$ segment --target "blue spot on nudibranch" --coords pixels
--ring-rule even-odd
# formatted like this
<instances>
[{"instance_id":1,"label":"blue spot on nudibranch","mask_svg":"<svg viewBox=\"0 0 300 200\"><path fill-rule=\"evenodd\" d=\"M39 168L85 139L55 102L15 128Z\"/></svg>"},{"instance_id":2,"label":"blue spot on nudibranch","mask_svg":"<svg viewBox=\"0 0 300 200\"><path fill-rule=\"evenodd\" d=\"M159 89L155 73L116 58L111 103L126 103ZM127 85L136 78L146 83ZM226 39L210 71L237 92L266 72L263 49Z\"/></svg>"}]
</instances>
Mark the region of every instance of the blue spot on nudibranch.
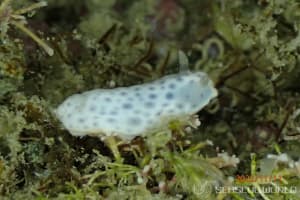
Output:
<instances>
[{"instance_id":1,"label":"blue spot on nudibranch","mask_svg":"<svg viewBox=\"0 0 300 200\"><path fill-rule=\"evenodd\" d=\"M104 111L100 111L99 114L101 115L105 115L107 113Z\"/></svg>"},{"instance_id":2,"label":"blue spot on nudibranch","mask_svg":"<svg viewBox=\"0 0 300 200\"><path fill-rule=\"evenodd\" d=\"M190 97L190 95L185 95L185 99L186 97L187 101Z\"/></svg>"},{"instance_id":3,"label":"blue spot on nudibranch","mask_svg":"<svg viewBox=\"0 0 300 200\"><path fill-rule=\"evenodd\" d=\"M145 107L150 108L154 107L154 103L152 102L146 102L145 105Z\"/></svg>"},{"instance_id":4,"label":"blue spot on nudibranch","mask_svg":"<svg viewBox=\"0 0 300 200\"><path fill-rule=\"evenodd\" d=\"M193 104L192 107L192 108L196 108L197 106L197 104Z\"/></svg>"},{"instance_id":5,"label":"blue spot on nudibranch","mask_svg":"<svg viewBox=\"0 0 300 200\"><path fill-rule=\"evenodd\" d=\"M158 96L155 94L150 94L149 97L150 99L154 99Z\"/></svg>"},{"instance_id":6,"label":"blue spot on nudibranch","mask_svg":"<svg viewBox=\"0 0 300 200\"><path fill-rule=\"evenodd\" d=\"M93 96L95 97L91 98L95 101L97 100L97 96Z\"/></svg>"},{"instance_id":7,"label":"blue spot on nudibranch","mask_svg":"<svg viewBox=\"0 0 300 200\"><path fill-rule=\"evenodd\" d=\"M127 92L123 91L121 93L122 96L126 96L127 94Z\"/></svg>"},{"instance_id":8,"label":"blue spot on nudibranch","mask_svg":"<svg viewBox=\"0 0 300 200\"><path fill-rule=\"evenodd\" d=\"M141 124L142 120L140 118L136 117L132 117L128 119L128 123L131 125L137 125Z\"/></svg>"},{"instance_id":9,"label":"blue spot on nudibranch","mask_svg":"<svg viewBox=\"0 0 300 200\"><path fill-rule=\"evenodd\" d=\"M169 84L169 88L172 89L174 89L176 87L174 83L170 83L172 84Z\"/></svg>"},{"instance_id":10,"label":"blue spot on nudibranch","mask_svg":"<svg viewBox=\"0 0 300 200\"><path fill-rule=\"evenodd\" d=\"M113 118L108 118L107 121L111 123L115 122L116 120Z\"/></svg>"},{"instance_id":11,"label":"blue spot on nudibranch","mask_svg":"<svg viewBox=\"0 0 300 200\"><path fill-rule=\"evenodd\" d=\"M92 106L88 109L92 112L96 110L96 106Z\"/></svg>"},{"instance_id":12,"label":"blue spot on nudibranch","mask_svg":"<svg viewBox=\"0 0 300 200\"><path fill-rule=\"evenodd\" d=\"M180 110L181 109L183 108L183 104L177 104L177 106Z\"/></svg>"},{"instance_id":13,"label":"blue spot on nudibranch","mask_svg":"<svg viewBox=\"0 0 300 200\"><path fill-rule=\"evenodd\" d=\"M169 92L166 94L166 99L170 100L174 98L174 97L173 93Z\"/></svg>"},{"instance_id":14,"label":"blue spot on nudibranch","mask_svg":"<svg viewBox=\"0 0 300 200\"><path fill-rule=\"evenodd\" d=\"M179 82L183 81L183 78L182 77L178 77L175 79Z\"/></svg>"},{"instance_id":15,"label":"blue spot on nudibranch","mask_svg":"<svg viewBox=\"0 0 300 200\"><path fill-rule=\"evenodd\" d=\"M136 91L140 91L141 88L139 87L135 87L134 90Z\"/></svg>"},{"instance_id":16,"label":"blue spot on nudibranch","mask_svg":"<svg viewBox=\"0 0 300 200\"><path fill-rule=\"evenodd\" d=\"M151 91L155 90L155 87L151 86L150 85L149 90L153 90Z\"/></svg>"},{"instance_id":17,"label":"blue spot on nudibranch","mask_svg":"<svg viewBox=\"0 0 300 200\"><path fill-rule=\"evenodd\" d=\"M136 96L138 97L142 95L138 92L136 92L135 95Z\"/></svg>"},{"instance_id":18,"label":"blue spot on nudibranch","mask_svg":"<svg viewBox=\"0 0 300 200\"><path fill-rule=\"evenodd\" d=\"M173 113L176 112L172 109L168 110L169 113Z\"/></svg>"},{"instance_id":19,"label":"blue spot on nudibranch","mask_svg":"<svg viewBox=\"0 0 300 200\"><path fill-rule=\"evenodd\" d=\"M98 127L98 122L93 122L93 126L96 127Z\"/></svg>"},{"instance_id":20,"label":"blue spot on nudibranch","mask_svg":"<svg viewBox=\"0 0 300 200\"><path fill-rule=\"evenodd\" d=\"M117 111L111 111L110 114L113 115L117 115Z\"/></svg>"},{"instance_id":21,"label":"blue spot on nudibranch","mask_svg":"<svg viewBox=\"0 0 300 200\"><path fill-rule=\"evenodd\" d=\"M162 106L163 108L169 106L169 104L167 103L163 103Z\"/></svg>"},{"instance_id":22,"label":"blue spot on nudibranch","mask_svg":"<svg viewBox=\"0 0 300 200\"><path fill-rule=\"evenodd\" d=\"M160 84L164 84L165 82L165 80L161 80L160 83Z\"/></svg>"},{"instance_id":23,"label":"blue spot on nudibranch","mask_svg":"<svg viewBox=\"0 0 300 200\"><path fill-rule=\"evenodd\" d=\"M189 84L193 84L195 81L196 80L191 80L190 79Z\"/></svg>"},{"instance_id":24,"label":"blue spot on nudibranch","mask_svg":"<svg viewBox=\"0 0 300 200\"><path fill-rule=\"evenodd\" d=\"M141 113L141 111L139 110L135 110L134 113L137 114Z\"/></svg>"},{"instance_id":25,"label":"blue spot on nudibranch","mask_svg":"<svg viewBox=\"0 0 300 200\"><path fill-rule=\"evenodd\" d=\"M153 123L153 120L150 119L149 121L148 119L148 123L151 124Z\"/></svg>"},{"instance_id":26,"label":"blue spot on nudibranch","mask_svg":"<svg viewBox=\"0 0 300 200\"><path fill-rule=\"evenodd\" d=\"M128 103L125 103L125 105L124 103L122 107L125 109L129 109L133 107L132 104Z\"/></svg>"}]
</instances>

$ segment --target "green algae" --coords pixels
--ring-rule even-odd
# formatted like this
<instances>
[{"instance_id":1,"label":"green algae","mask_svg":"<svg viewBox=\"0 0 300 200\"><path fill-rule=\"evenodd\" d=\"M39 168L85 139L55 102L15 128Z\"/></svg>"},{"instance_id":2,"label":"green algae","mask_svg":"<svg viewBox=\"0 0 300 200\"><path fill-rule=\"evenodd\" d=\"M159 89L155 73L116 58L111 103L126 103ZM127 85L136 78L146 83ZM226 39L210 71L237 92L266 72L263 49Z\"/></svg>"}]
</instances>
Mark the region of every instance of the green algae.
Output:
<instances>
[{"instance_id":1,"label":"green algae","mask_svg":"<svg viewBox=\"0 0 300 200\"><path fill-rule=\"evenodd\" d=\"M31 0L17 1L2 0L0 10L0 199L233 199L299 199L300 188L299 183L300 166L299 161L299 55L300 33L299 3L295 0L249 1L236 0L232 1L148 0L66 1L48 0L48 6L37 10L31 5L40 5ZM132 85L152 80L165 74L178 72L178 51L186 52L184 64L194 71L201 70L209 73L218 88L219 97L198 114L203 125L190 130L175 122L170 125L170 131L156 133L146 138L137 138L129 144L121 143L118 147L124 163L116 162L111 151L100 139L91 137L77 138L71 136L56 119L53 110L63 99L72 94L94 88L109 88ZM236 175L253 176L258 174L276 176L282 176L285 180L266 184L273 187L283 186L296 188L294 193L265 193L261 190L265 185L258 182L247 184L248 191L244 193L234 192L218 193L220 186L236 186ZM269 159L268 155L282 155L284 152L290 157L286 163ZM222 150L239 158L240 163L234 163L234 158L221 156ZM26 12L20 12L20 8L31 8ZM255 188L260 192L252 193L251 189ZM50 48L55 53L49 54Z\"/></svg>"}]
</instances>

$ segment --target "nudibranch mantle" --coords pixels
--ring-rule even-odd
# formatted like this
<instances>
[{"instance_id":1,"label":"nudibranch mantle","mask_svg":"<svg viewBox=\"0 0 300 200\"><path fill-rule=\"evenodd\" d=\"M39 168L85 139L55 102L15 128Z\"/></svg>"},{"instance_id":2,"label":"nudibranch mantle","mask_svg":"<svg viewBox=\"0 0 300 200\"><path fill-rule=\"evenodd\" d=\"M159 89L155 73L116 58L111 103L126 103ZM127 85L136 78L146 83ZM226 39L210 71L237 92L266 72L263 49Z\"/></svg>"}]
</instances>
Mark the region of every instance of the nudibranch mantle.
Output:
<instances>
[{"instance_id":1,"label":"nudibranch mantle","mask_svg":"<svg viewBox=\"0 0 300 200\"><path fill-rule=\"evenodd\" d=\"M137 136L144 135L156 131L166 130L170 121L189 117L196 113L209 103L211 99L217 96L217 91L207 74L202 72L189 73L181 73L167 76L149 83L127 87L121 87L113 89L96 89L79 94L75 94L67 98L55 111L58 118L69 132L75 136L80 136L91 135L100 137L114 135L125 140L129 140Z\"/></svg>"}]
</instances>

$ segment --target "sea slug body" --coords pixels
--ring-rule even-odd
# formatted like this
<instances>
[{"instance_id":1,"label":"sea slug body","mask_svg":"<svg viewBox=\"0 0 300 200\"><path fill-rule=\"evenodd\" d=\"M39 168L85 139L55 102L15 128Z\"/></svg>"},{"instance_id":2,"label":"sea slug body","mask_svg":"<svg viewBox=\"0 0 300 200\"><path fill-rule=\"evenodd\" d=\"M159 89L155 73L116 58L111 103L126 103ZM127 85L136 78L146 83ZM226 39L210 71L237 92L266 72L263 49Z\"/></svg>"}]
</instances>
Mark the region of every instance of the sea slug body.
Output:
<instances>
[{"instance_id":1,"label":"sea slug body","mask_svg":"<svg viewBox=\"0 0 300 200\"><path fill-rule=\"evenodd\" d=\"M126 140L158 130L166 129L171 120L186 118L196 113L209 103L211 99L217 96L217 90L214 88L213 83L205 73L200 72L194 73L182 73L166 76L158 80L148 83L127 87L123 87L112 89L97 89L78 94L73 95L67 98L55 111L58 118L69 131L72 135L79 136L91 135L98 136L105 136L114 135Z\"/></svg>"}]
</instances>

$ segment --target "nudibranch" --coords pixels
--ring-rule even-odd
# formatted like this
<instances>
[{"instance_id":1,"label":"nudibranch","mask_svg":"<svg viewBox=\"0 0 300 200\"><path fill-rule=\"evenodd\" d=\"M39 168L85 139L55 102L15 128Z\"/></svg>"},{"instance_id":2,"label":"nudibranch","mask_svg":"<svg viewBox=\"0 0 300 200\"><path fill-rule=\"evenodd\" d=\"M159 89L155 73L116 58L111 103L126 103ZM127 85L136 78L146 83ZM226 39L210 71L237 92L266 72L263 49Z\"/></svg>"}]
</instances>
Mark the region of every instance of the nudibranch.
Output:
<instances>
[{"instance_id":1,"label":"nudibranch","mask_svg":"<svg viewBox=\"0 0 300 200\"><path fill-rule=\"evenodd\" d=\"M175 120L185 119L196 113L209 103L211 99L217 96L217 91L212 81L205 72L189 72L169 75L149 83L127 87L121 87L113 89L96 89L79 94L75 94L67 98L55 111L58 118L69 132L75 136L82 136L89 135L102 137L114 135L124 140L130 140L136 136L145 135L152 132L167 129L170 121Z\"/></svg>"}]
</instances>

